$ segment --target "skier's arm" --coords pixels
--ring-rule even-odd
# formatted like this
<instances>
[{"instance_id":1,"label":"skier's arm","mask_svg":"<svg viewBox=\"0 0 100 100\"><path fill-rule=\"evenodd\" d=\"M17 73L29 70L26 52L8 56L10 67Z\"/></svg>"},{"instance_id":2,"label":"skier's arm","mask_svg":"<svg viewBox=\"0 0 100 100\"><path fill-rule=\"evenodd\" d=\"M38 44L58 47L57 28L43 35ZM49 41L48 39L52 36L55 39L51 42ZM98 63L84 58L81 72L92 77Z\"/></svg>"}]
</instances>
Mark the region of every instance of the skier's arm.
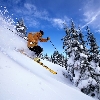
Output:
<instances>
[{"instance_id":1,"label":"skier's arm","mask_svg":"<svg viewBox=\"0 0 100 100\"><path fill-rule=\"evenodd\" d=\"M38 40L41 42L47 42L47 39L41 38Z\"/></svg>"},{"instance_id":2,"label":"skier's arm","mask_svg":"<svg viewBox=\"0 0 100 100\"><path fill-rule=\"evenodd\" d=\"M41 38L39 39L41 43L42 42L47 42L47 41L51 39L49 38L48 36L47 39Z\"/></svg>"}]
</instances>

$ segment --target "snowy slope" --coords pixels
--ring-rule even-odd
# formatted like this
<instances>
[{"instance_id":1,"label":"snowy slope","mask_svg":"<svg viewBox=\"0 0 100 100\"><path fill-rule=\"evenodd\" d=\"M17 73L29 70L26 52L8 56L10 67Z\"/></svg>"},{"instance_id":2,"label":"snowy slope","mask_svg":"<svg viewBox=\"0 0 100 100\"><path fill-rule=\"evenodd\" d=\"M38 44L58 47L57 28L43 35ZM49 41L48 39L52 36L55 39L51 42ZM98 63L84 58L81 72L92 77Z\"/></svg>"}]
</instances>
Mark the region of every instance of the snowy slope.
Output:
<instances>
[{"instance_id":1,"label":"snowy slope","mask_svg":"<svg viewBox=\"0 0 100 100\"><path fill-rule=\"evenodd\" d=\"M73 87L67 79L62 75L62 71L65 71L65 68L63 68L57 65L51 63L47 61L43 60L44 64L56 71L57 71L58 74L56 75L51 74L50 72L31 59L20 53L15 50L18 49L24 49L29 55L33 56L35 54L27 49L27 41L19 37L15 34L6 28L9 28L14 31L14 26L10 25L7 21L6 23L1 15L0 18L0 22L3 24L1 25L0 26L0 100L85 100L94 100L94 99L82 93L77 89Z\"/></svg>"},{"instance_id":2,"label":"snowy slope","mask_svg":"<svg viewBox=\"0 0 100 100\"><path fill-rule=\"evenodd\" d=\"M62 81L61 83L58 79L58 81L53 78L51 78L48 74L45 74L45 71L39 71L34 67L39 67L41 66L27 58L27 63L23 62L23 60L20 60L20 62L22 62L26 64L30 62L32 63L33 67L33 68L26 65L26 66L13 60L13 59L6 55L0 52L0 100L68 100L85 100L83 99L94 100L91 97L87 96L84 94L75 89L68 86L67 83L65 85Z\"/></svg>"}]
</instances>

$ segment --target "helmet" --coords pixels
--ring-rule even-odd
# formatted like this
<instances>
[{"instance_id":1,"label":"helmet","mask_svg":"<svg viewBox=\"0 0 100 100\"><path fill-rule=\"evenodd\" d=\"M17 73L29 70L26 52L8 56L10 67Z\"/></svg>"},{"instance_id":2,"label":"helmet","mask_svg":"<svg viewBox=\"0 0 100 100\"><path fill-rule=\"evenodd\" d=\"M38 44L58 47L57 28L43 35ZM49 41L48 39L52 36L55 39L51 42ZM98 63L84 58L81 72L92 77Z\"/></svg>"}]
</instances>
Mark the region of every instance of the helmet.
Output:
<instances>
[{"instance_id":1,"label":"helmet","mask_svg":"<svg viewBox=\"0 0 100 100\"><path fill-rule=\"evenodd\" d=\"M44 34L44 33L41 29L40 32L43 36Z\"/></svg>"}]
</instances>

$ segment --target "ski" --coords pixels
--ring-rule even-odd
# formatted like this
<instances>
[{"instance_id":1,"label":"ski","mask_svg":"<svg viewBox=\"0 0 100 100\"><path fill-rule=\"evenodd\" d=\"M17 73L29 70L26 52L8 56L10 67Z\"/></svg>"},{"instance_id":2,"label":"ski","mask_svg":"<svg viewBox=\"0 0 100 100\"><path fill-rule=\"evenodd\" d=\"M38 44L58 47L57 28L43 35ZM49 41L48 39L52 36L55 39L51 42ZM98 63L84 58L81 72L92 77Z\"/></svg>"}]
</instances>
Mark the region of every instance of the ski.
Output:
<instances>
[{"instance_id":1,"label":"ski","mask_svg":"<svg viewBox=\"0 0 100 100\"><path fill-rule=\"evenodd\" d=\"M41 65L52 73L55 74L57 74L57 72L56 72L48 67L49 66L44 65L39 59L34 59L34 61L35 61Z\"/></svg>"},{"instance_id":2,"label":"ski","mask_svg":"<svg viewBox=\"0 0 100 100\"><path fill-rule=\"evenodd\" d=\"M36 57L37 58L33 58L28 55L23 51L25 50L16 50L19 52L22 54L23 54L28 57L30 58L39 64L43 67L48 70L53 74L57 74L57 72L56 72L48 67L49 66L44 65L40 60L40 58Z\"/></svg>"}]
</instances>

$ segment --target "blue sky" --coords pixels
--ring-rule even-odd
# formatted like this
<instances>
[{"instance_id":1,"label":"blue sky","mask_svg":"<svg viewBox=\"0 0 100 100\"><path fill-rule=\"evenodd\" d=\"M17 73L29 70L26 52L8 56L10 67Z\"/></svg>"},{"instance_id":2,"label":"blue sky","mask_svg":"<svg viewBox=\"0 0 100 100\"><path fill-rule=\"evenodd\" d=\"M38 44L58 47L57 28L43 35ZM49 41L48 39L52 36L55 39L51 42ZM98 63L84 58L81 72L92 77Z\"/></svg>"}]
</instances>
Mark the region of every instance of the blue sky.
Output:
<instances>
[{"instance_id":1,"label":"blue sky","mask_svg":"<svg viewBox=\"0 0 100 100\"><path fill-rule=\"evenodd\" d=\"M54 44L58 51L62 53L64 51L62 48L63 44L61 40L61 39L65 34L63 27L63 23L65 22L69 27L70 23L71 18L72 18L77 28L80 24L80 26L84 31L87 25L88 25L94 34L97 39L98 43L100 42L100 4L100 0L0 0L0 6L5 7L6 7L9 13L9 16L10 14L16 23L17 21L16 17L17 18L23 18L28 29L27 32L35 32L40 30L40 29L44 31L44 38L48 36L49 36L53 44ZM40 46L44 48L44 53L52 54L54 50L55 50L51 43L49 42L45 43L39 43Z\"/></svg>"}]
</instances>

